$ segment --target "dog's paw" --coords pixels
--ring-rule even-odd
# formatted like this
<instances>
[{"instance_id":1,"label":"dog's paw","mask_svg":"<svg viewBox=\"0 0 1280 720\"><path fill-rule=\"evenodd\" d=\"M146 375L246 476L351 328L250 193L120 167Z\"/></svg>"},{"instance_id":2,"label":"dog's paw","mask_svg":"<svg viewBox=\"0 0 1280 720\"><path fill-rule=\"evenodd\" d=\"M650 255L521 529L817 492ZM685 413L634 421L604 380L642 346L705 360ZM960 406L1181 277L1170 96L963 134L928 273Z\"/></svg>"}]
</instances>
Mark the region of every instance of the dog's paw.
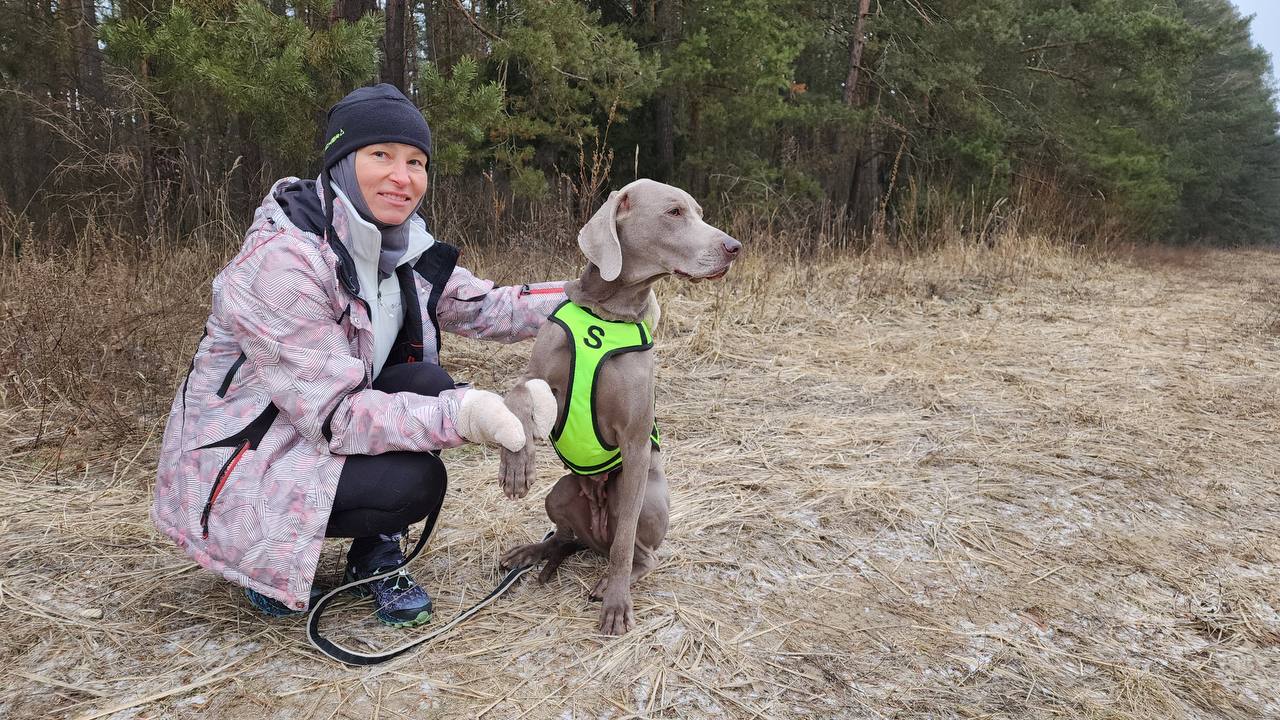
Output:
<instances>
[{"instance_id":1,"label":"dog's paw","mask_svg":"<svg viewBox=\"0 0 1280 720\"><path fill-rule=\"evenodd\" d=\"M606 575L601 577L589 594L588 599L594 602L598 602L603 600L605 592L608 586L608 576Z\"/></svg>"},{"instance_id":2,"label":"dog's paw","mask_svg":"<svg viewBox=\"0 0 1280 720\"><path fill-rule=\"evenodd\" d=\"M535 463L531 445L526 445L522 450L512 451L503 448L500 453L499 479L504 495L509 499L523 498L528 492L534 479Z\"/></svg>"},{"instance_id":3,"label":"dog's paw","mask_svg":"<svg viewBox=\"0 0 1280 720\"><path fill-rule=\"evenodd\" d=\"M632 604L628 595L618 599L611 598L606 600L601 612L600 627L600 632L605 635L620 636L630 631L635 625Z\"/></svg>"},{"instance_id":4,"label":"dog's paw","mask_svg":"<svg viewBox=\"0 0 1280 720\"><path fill-rule=\"evenodd\" d=\"M546 548L546 542L517 546L509 549L500 557L500 568L505 569L510 569L536 565L544 559Z\"/></svg>"}]
</instances>

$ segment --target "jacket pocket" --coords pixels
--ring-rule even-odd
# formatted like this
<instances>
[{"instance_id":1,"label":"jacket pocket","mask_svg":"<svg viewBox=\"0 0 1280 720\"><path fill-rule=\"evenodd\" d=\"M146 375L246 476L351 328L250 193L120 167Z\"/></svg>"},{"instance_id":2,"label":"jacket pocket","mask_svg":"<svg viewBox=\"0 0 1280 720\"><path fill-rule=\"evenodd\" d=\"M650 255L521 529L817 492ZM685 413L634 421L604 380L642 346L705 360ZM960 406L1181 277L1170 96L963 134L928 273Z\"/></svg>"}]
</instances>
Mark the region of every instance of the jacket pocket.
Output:
<instances>
[{"instance_id":1,"label":"jacket pocket","mask_svg":"<svg viewBox=\"0 0 1280 720\"><path fill-rule=\"evenodd\" d=\"M257 449L279 413L278 408L273 404L269 403L259 416L252 421L241 431L223 439L201 446L197 450L226 447L230 447L234 449L231 455L221 467L215 477L209 496L200 516L202 538L209 539L209 520L215 503L232 473L248 451Z\"/></svg>"},{"instance_id":2,"label":"jacket pocket","mask_svg":"<svg viewBox=\"0 0 1280 720\"><path fill-rule=\"evenodd\" d=\"M235 391L228 394L228 398L219 398L211 392L204 396L204 402L199 406L193 403L189 408L183 448L184 452L198 451L212 448L235 447L246 438L251 439L251 450L256 449L258 444L273 425L279 413L277 407L263 394L259 394L249 385L242 386L238 383Z\"/></svg>"},{"instance_id":3,"label":"jacket pocket","mask_svg":"<svg viewBox=\"0 0 1280 720\"><path fill-rule=\"evenodd\" d=\"M216 500L223 490L231 474L244 455L250 448L250 441L246 439L236 446L235 450L218 472L206 503L202 510L200 519L202 538L207 540L209 536L209 522L213 507Z\"/></svg>"},{"instance_id":4,"label":"jacket pocket","mask_svg":"<svg viewBox=\"0 0 1280 720\"><path fill-rule=\"evenodd\" d=\"M240 431L221 439L193 448L197 450L222 447L239 447L246 442L250 450L256 449L269 430L279 414L278 408L272 403L268 403L261 413Z\"/></svg>"},{"instance_id":5,"label":"jacket pocket","mask_svg":"<svg viewBox=\"0 0 1280 720\"><path fill-rule=\"evenodd\" d=\"M236 374L247 358L247 356L242 351L239 356L229 369L224 378L216 393L217 397L221 398L225 398L228 390Z\"/></svg>"}]
</instances>

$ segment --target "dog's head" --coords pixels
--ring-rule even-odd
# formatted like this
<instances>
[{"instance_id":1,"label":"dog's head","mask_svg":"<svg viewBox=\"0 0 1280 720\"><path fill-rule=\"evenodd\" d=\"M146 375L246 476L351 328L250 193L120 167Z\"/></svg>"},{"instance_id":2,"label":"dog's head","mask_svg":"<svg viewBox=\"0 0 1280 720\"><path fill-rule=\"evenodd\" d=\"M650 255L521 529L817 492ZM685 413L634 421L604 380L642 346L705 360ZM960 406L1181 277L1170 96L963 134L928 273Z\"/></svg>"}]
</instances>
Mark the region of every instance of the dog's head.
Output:
<instances>
[{"instance_id":1,"label":"dog's head","mask_svg":"<svg viewBox=\"0 0 1280 720\"><path fill-rule=\"evenodd\" d=\"M723 277L741 251L741 245L736 239L703 221L701 206L686 192L678 188L643 178L613 192L578 235L579 247L590 262L596 266L605 281L641 282L672 274L696 281Z\"/></svg>"}]
</instances>

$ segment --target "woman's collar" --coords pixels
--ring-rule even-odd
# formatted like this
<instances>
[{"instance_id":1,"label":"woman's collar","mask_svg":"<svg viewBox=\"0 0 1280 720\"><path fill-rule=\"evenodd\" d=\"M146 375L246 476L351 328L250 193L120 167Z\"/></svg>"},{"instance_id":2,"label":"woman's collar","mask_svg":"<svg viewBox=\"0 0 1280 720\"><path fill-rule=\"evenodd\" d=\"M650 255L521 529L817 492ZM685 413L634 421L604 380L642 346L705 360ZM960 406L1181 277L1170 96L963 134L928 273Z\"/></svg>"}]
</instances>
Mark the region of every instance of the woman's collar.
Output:
<instances>
[{"instance_id":1,"label":"woman's collar","mask_svg":"<svg viewBox=\"0 0 1280 720\"><path fill-rule=\"evenodd\" d=\"M378 227L361 216L341 187L335 184L330 184L336 196L335 213L341 211L346 221L344 228L335 227L344 237L352 254L359 262L377 264L380 256L382 241L382 232ZM435 243L434 237L426 230L424 221L414 213L406 221L409 226L408 240L405 250L397 262L397 266L414 260Z\"/></svg>"}]
</instances>

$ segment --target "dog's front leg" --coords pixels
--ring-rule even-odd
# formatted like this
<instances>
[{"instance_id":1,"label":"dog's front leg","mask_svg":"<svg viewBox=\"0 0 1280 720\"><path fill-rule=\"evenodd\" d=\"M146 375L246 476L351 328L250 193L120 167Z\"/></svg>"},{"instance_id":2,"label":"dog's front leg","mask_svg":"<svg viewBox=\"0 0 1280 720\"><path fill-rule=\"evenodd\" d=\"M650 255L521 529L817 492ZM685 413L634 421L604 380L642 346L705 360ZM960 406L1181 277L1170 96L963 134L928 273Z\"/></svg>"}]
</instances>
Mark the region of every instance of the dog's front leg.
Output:
<instances>
[{"instance_id":1,"label":"dog's front leg","mask_svg":"<svg viewBox=\"0 0 1280 720\"><path fill-rule=\"evenodd\" d=\"M648 427L653 426L651 417L644 431L627 433L628 440L622 447L624 461L616 484L611 492L617 504L617 523L610 548L599 631L609 635L623 635L634 627L634 619L630 588L638 522L644 501L650 460Z\"/></svg>"},{"instance_id":2,"label":"dog's front leg","mask_svg":"<svg viewBox=\"0 0 1280 720\"><path fill-rule=\"evenodd\" d=\"M516 386L505 395L504 401L508 409L520 420L525 430L526 442L521 450L515 452L501 448L499 478L504 494L511 499L523 497L527 494L534 478L534 439L546 439L555 420L557 407L555 399L547 383L542 379L526 377L517 382Z\"/></svg>"}]
</instances>

